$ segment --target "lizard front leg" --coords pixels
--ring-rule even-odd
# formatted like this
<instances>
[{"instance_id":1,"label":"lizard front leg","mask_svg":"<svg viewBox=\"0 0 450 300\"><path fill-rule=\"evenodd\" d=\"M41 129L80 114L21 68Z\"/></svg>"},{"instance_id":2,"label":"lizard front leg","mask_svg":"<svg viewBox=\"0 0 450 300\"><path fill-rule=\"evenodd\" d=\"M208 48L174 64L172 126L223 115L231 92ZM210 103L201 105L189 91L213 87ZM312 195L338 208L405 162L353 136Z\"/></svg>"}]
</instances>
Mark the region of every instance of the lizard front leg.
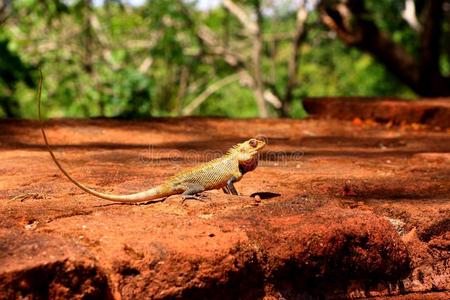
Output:
<instances>
[{"instance_id":1,"label":"lizard front leg","mask_svg":"<svg viewBox=\"0 0 450 300\"><path fill-rule=\"evenodd\" d=\"M234 186L234 182L238 181L236 180L238 179L234 176L232 176L227 182L227 188L229 192L233 195L239 195L235 187Z\"/></svg>"}]
</instances>

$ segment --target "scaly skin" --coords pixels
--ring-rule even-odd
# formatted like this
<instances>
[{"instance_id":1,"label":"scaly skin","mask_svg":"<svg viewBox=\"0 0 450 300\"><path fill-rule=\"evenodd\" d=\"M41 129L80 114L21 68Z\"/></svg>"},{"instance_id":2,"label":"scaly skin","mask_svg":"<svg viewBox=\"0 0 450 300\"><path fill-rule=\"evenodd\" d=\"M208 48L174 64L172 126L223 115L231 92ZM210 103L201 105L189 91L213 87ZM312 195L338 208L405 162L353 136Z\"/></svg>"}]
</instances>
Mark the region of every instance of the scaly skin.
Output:
<instances>
[{"instance_id":1,"label":"scaly skin","mask_svg":"<svg viewBox=\"0 0 450 300\"><path fill-rule=\"evenodd\" d=\"M162 184L145 191L126 195L116 195L99 192L82 184L72 177L62 166L56 158L48 142L44 128L41 126L42 135L48 150L53 160L57 166L68 179L82 190L97 197L116 202L131 203L143 202L166 197L177 194L182 194L186 199L191 198L199 199L197 194L207 190L223 188L225 193L238 194L233 184L241 179L245 173L255 169L258 162L258 154L264 147L266 143L259 139L250 139L231 148L224 156L184 171L175 175ZM39 85L38 104L38 113L40 122L42 126L40 103L41 101L42 80L42 72Z\"/></svg>"}]
</instances>

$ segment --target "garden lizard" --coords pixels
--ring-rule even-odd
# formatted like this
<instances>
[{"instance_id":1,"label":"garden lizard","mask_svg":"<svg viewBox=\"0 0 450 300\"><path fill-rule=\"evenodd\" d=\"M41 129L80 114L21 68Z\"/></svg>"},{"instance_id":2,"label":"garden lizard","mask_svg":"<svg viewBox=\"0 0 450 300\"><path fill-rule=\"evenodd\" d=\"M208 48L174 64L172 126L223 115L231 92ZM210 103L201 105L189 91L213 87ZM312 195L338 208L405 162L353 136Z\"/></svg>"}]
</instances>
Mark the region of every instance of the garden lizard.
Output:
<instances>
[{"instance_id":1,"label":"garden lizard","mask_svg":"<svg viewBox=\"0 0 450 300\"><path fill-rule=\"evenodd\" d=\"M267 143L259 138L252 138L231 148L226 154L221 157L179 173L173 176L165 182L148 190L132 194L119 195L104 193L95 190L86 186L75 179L64 169L57 159L48 142L41 117L41 108L40 108L42 85L43 78L41 72L38 95L38 112L43 138L53 161L64 175L73 183L82 190L97 197L116 202L133 203L148 201L167 197L172 195L181 194L184 199L200 199L197 194L207 190L218 189L222 188L224 192L229 194L238 195L233 183L240 180L244 174L255 169L258 163L258 155Z\"/></svg>"}]
</instances>

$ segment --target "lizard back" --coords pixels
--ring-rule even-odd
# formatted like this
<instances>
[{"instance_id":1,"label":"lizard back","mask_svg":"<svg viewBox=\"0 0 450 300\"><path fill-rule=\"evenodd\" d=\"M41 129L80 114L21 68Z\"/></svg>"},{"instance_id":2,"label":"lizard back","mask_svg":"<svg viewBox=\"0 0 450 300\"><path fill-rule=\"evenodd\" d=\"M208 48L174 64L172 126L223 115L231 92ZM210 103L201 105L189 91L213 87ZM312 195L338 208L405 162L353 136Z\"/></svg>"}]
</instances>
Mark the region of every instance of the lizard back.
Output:
<instances>
[{"instance_id":1,"label":"lizard back","mask_svg":"<svg viewBox=\"0 0 450 300\"><path fill-rule=\"evenodd\" d=\"M239 162L233 155L227 154L226 155L185 171L179 173L175 175L169 180L174 186L190 184L196 184L202 187L206 190L213 189L217 189L225 186L230 178L239 174Z\"/></svg>"}]
</instances>

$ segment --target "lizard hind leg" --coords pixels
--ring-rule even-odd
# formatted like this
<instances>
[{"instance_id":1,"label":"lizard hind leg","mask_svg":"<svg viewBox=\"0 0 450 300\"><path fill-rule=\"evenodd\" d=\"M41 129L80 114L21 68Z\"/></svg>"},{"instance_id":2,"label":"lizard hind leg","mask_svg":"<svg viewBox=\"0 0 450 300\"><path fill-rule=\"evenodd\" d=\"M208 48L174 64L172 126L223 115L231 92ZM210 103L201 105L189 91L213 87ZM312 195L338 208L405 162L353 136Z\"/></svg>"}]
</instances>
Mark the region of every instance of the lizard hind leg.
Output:
<instances>
[{"instance_id":1,"label":"lizard hind leg","mask_svg":"<svg viewBox=\"0 0 450 300\"><path fill-rule=\"evenodd\" d=\"M206 196L202 195L198 195L205 190L204 187L198 184L190 184L182 194L183 202L183 204L185 200L194 200L205 201L203 200L207 197Z\"/></svg>"}]
</instances>

